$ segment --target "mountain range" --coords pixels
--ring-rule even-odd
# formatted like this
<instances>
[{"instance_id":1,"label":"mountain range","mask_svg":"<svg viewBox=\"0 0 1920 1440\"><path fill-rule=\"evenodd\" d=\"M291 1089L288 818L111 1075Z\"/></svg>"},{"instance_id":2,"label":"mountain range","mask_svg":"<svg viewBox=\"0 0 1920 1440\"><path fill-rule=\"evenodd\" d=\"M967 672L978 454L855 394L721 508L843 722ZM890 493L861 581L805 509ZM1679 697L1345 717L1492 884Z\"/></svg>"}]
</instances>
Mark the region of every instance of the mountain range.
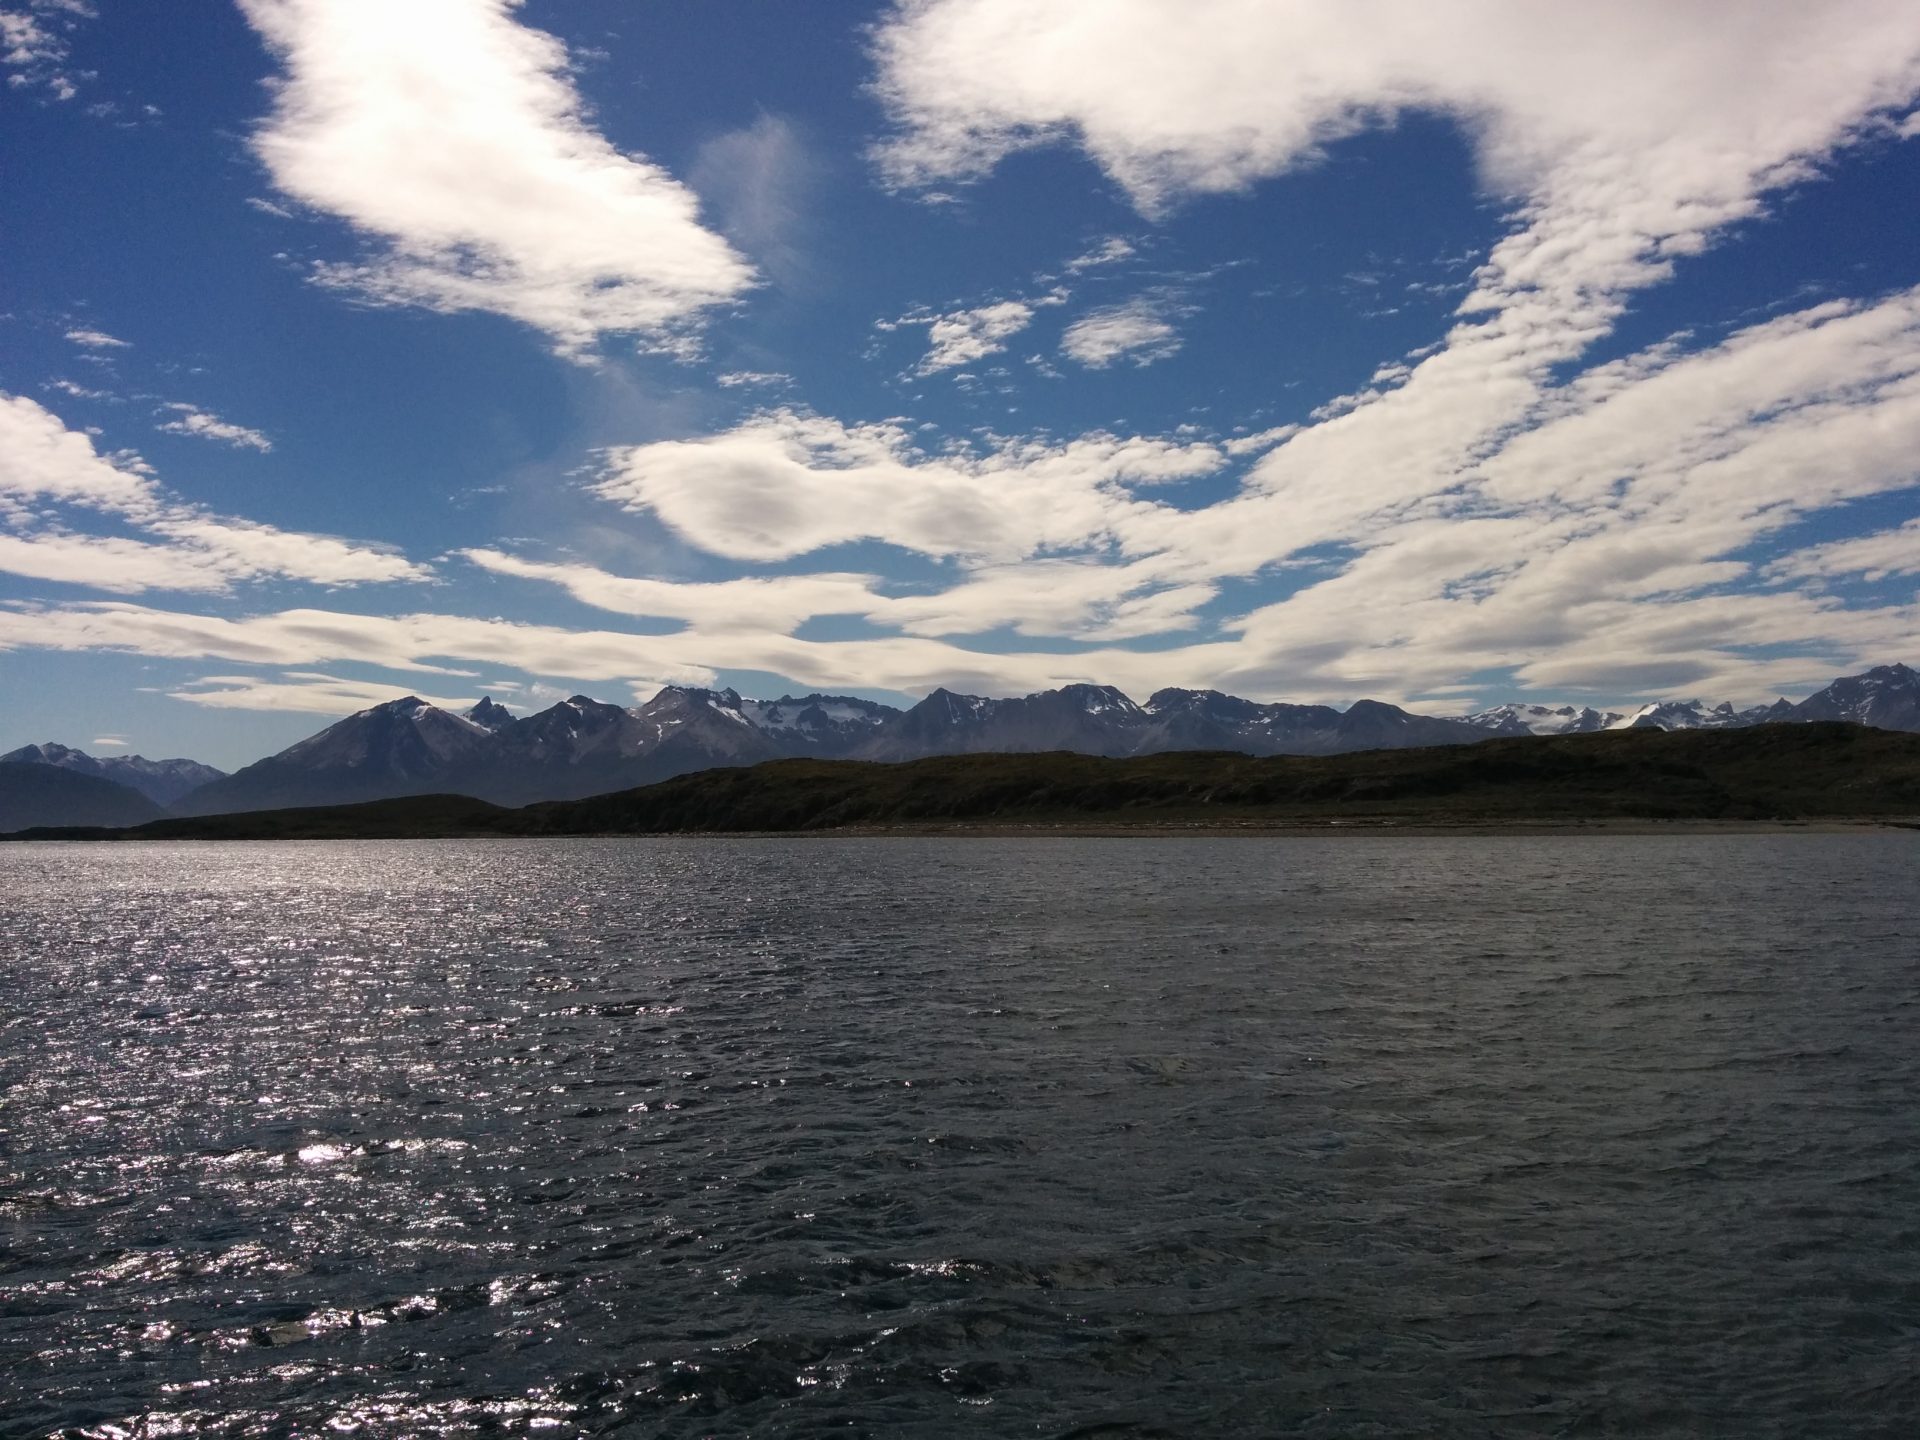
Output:
<instances>
[{"instance_id":1,"label":"mountain range","mask_svg":"<svg viewBox=\"0 0 1920 1440\"><path fill-rule=\"evenodd\" d=\"M224 778L225 772L190 759L149 760L140 755L100 757L52 742L27 746L0 755L0 764L23 764L48 766L118 784L135 791L164 809L210 781Z\"/></svg>"},{"instance_id":2,"label":"mountain range","mask_svg":"<svg viewBox=\"0 0 1920 1440\"><path fill-rule=\"evenodd\" d=\"M47 763L0 761L0 833L42 826L98 825L115 827L137 825L162 817L163 809L138 791L98 776Z\"/></svg>"},{"instance_id":3,"label":"mountain range","mask_svg":"<svg viewBox=\"0 0 1920 1440\"><path fill-rule=\"evenodd\" d=\"M1768 827L1920 828L1920 736L1840 722L1676 729L1630 726L1590 735L1497 737L1479 744L1375 750L1324 756L1258 756L1220 751L1164 752L1115 758L1056 752L942 755L890 764L800 757L707 770L609 794L509 808L461 795L431 794L349 804L26 831L4 839L98 841L594 836L854 830L870 833L1152 834L1205 832L1342 834L1485 833L1519 827L1614 828L1651 822L1731 822Z\"/></svg>"},{"instance_id":4,"label":"mountain range","mask_svg":"<svg viewBox=\"0 0 1920 1440\"><path fill-rule=\"evenodd\" d=\"M1142 705L1112 687L1078 684L1017 698L971 697L940 688L906 710L859 698L818 694L769 700L744 699L735 690L669 686L638 707L621 707L579 695L522 718L488 698L461 714L409 697L372 707L228 776L189 761L99 760L59 745L30 746L0 758L0 763L51 766L125 785L181 816L361 802L432 793L468 795L502 805L573 799L641 786L700 770L788 758L902 761L946 755L1059 751L1118 758L1176 751L1222 751L1256 755L1330 756L1353 752L1471 744L1497 738L1635 729L1712 730L1831 719L1890 730L1920 731L1920 673L1896 663L1837 680L1808 699L1745 709L1671 700L1626 712L1511 704L1451 718L1415 714L1383 702L1359 700L1343 711L1326 706L1253 702L1210 690L1162 689ZM0 830L20 827L0 802Z\"/></svg>"}]
</instances>

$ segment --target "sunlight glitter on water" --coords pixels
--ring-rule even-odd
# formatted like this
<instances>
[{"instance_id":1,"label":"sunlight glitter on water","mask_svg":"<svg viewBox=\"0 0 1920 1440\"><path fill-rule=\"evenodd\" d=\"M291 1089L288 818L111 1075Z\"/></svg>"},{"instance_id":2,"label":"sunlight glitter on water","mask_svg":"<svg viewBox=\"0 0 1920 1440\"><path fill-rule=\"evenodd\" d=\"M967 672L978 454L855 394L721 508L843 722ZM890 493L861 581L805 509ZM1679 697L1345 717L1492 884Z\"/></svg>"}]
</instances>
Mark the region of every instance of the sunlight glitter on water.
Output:
<instances>
[{"instance_id":1,"label":"sunlight glitter on water","mask_svg":"<svg viewBox=\"0 0 1920 1440\"><path fill-rule=\"evenodd\" d=\"M1909 1337L1920 1329L1920 1046L1920 903L1913 837L1779 837L1673 841L631 842L8 848L0 853L0 1084L0 1409L11 1435L644 1434L1368 1433L1900 1434L1920 1403Z\"/></svg>"}]
</instances>

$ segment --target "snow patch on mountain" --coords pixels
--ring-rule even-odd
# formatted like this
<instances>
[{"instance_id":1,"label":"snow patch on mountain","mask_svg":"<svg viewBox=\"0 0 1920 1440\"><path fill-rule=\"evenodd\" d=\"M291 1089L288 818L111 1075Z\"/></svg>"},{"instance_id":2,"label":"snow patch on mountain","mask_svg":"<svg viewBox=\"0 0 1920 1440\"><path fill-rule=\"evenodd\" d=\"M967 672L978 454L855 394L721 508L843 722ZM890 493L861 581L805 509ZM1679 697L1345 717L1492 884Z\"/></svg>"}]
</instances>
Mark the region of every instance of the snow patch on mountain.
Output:
<instances>
[{"instance_id":1,"label":"snow patch on mountain","mask_svg":"<svg viewBox=\"0 0 1920 1440\"><path fill-rule=\"evenodd\" d=\"M1597 710L1591 707L1553 706L1513 702L1459 717L1462 722L1496 734L1514 734L1551 735L1587 733L1618 726L1627 718L1619 712Z\"/></svg>"}]
</instances>

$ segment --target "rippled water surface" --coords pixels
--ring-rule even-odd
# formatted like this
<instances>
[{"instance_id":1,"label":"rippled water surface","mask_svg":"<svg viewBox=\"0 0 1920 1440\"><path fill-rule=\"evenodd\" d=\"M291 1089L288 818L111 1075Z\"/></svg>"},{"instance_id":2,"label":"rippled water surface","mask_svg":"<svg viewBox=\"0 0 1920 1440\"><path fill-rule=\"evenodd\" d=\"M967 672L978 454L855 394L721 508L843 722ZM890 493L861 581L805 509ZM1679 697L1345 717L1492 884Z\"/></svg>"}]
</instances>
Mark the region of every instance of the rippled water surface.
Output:
<instances>
[{"instance_id":1,"label":"rippled water surface","mask_svg":"<svg viewBox=\"0 0 1920 1440\"><path fill-rule=\"evenodd\" d=\"M0 1433L11 1435L1573 1435L1914 1435L1920 1403L1920 836L1892 834L1715 838L621 841L0 847Z\"/></svg>"}]
</instances>

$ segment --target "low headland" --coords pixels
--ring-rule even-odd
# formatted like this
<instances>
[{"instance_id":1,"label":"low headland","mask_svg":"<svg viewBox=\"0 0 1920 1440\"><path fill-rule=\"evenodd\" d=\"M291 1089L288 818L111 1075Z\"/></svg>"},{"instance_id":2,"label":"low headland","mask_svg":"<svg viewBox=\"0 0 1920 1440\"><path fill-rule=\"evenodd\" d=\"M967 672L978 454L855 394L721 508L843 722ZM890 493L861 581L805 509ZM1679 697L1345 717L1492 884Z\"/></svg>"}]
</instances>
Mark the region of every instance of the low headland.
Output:
<instances>
[{"instance_id":1,"label":"low headland","mask_svg":"<svg viewBox=\"0 0 1920 1440\"><path fill-rule=\"evenodd\" d=\"M698 834L885 833L1467 833L1495 831L1895 826L1920 829L1920 736L1827 722L1701 733L1642 730L1497 740L1469 747L1372 751L1324 757L1260 757L1220 752L1181 752L1115 759L1060 752L947 756L897 763L792 759L694 773L639 788L577 800L507 808L464 796L432 794L350 805L164 819L134 826L44 828L15 832L9 839L132 840L451 838Z\"/></svg>"}]
</instances>

